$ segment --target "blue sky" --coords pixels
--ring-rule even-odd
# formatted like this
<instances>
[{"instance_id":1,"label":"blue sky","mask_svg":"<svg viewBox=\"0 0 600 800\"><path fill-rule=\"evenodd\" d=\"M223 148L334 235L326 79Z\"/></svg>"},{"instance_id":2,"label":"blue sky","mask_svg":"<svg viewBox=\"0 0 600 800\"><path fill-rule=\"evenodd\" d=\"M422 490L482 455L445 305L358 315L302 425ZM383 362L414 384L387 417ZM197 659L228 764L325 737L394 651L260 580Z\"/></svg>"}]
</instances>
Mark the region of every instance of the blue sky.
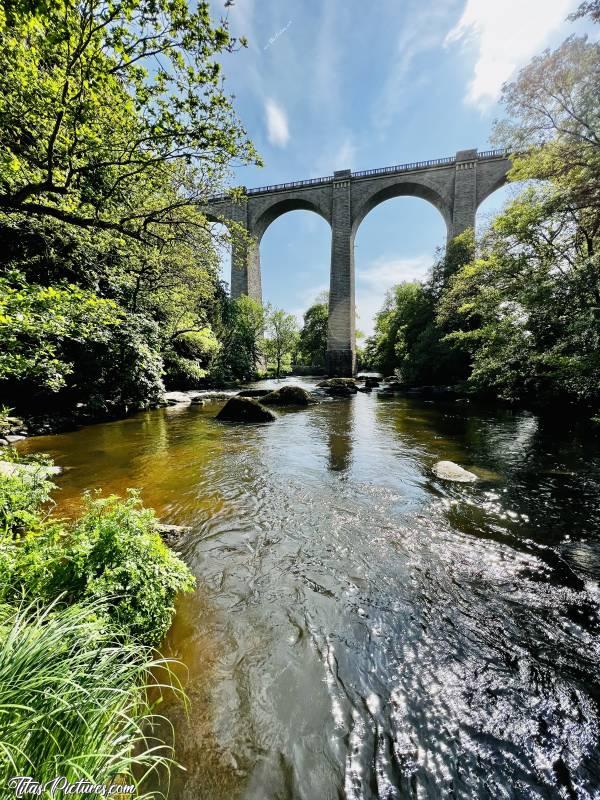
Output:
<instances>
[{"instance_id":1,"label":"blue sky","mask_svg":"<svg viewBox=\"0 0 600 800\"><path fill-rule=\"evenodd\" d=\"M577 0L382 0L375 3L349 0L238 0L227 12L233 34L248 36L249 48L223 58L226 88L235 95L235 108L265 163L264 168L245 167L236 169L233 182L250 187L330 174L336 169L366 169L455 154L456 150L474 147L488 149L493 120L502 113L497 101L502 83L545 47L554 45L581 28L564 20L578 4ZM356 236L356 293L359 328L368 334L388 287L401 281L425 276L436 247L445 241L445 226L437 210L418 198L397 198L379 205L364 220ZM321 290L328 288L330 233L327 223L311 211L295 211L278 218L265 233L261 245L263 299L300 316ZM500 206L507 193L503 189L487 200L478 214L478 224ZM223 1L213 0L214 16L223 16Z\"/></svg>"}]
</instances>

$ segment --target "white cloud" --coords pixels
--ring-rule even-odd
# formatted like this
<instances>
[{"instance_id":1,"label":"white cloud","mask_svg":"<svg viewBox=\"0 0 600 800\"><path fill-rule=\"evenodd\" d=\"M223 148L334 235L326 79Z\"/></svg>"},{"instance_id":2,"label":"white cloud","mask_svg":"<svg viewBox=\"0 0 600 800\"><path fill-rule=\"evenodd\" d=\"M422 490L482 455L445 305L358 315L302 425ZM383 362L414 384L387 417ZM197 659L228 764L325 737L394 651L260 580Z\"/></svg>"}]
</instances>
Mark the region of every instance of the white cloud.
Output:
<instances>
[{"instance_id":1,"label":"white cloud","mask_svg":"<svg viewBox=\"0 0 600 800\"><path fill-rule=\"evenodd\" d=\"M505 0L498 2L491 0L467 0L462 17L445 38L445 45L460 41L475 45L477 53L473 76L469 84L466 97L466 102L484 109L497 100L503 83L510 78L517 68L525 64L535 53L539 52L551 34L559 28L574 5L573 0Z\"/></svg>"},{"instance_id":2,"label":"white cloud","mask_svg":"<svg viewBox=\"0 0 600 800\"><path fill-rule=\"evenodd\" d=\"M279 147L285 147L290 137L287 118L284 110L272 99L265 100L265 121L267 129L268 140L272 144Z\"/></svg>"},{"instance_id":3,"label":"white cloud","mask_svg":"<svg viewBox=\"0 0 600 800\"><path fill-rule=\"evenodd\" d=\"M358 328L368 336L373 333L375 315L381 310L387 290L404 281L421 280L425 278L432 264L432 256L428 252L415 257L409 258L390 259L383 257L374 261L365 268L357 270L356 277L356 289L358 318L357 323Z\"/></svg>"},{"instance_id":4,"label":"white cloud","mask_svg":"<svg viewBox=\"0 0 600 800\"><path fill-rule=\"evenodd\" d=\"M411 24L398 25L399 32L396 40L393 54L386 66L386 76L379 91L375 96L375 105L374 124L381 136L388 136L388 127L399 122L399 114L415 96L426 91L425 87L430 79L426 70L417 70L415 62L427 52L434 50L440 46L447 28L448 10L446 3L425 3L417 2L408 5L405 13ZM392 14L395 6L393 4L387 13ZM418 99L422 102L422 96Z\"/></svg>"}]
</instances>

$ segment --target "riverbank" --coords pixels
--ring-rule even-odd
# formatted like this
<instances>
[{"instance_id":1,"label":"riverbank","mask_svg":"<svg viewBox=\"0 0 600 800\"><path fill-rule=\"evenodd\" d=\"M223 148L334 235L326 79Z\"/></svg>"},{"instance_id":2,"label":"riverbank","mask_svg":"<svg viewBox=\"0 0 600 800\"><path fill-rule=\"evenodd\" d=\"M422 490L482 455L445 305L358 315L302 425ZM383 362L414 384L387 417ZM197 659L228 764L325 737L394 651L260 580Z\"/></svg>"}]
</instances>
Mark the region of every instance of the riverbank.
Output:
<instances>
[{"instance_id":1,"label":"riverbank","mask_svg":"<svg viewBox=\"0 0 600 800\"><path fill-rule=\"evenodd\" d=\"M0 414L0 448L13 445L31 436L43 436L77 430L82 427L125 419L142 411L177 405L198 404L211 400L226 399L248 389L270 385L274 386L312 380L317 383L324 379L322 374L308 375L289 375L281 379L263 378L244 384L230 384L204 389L176 390L165 392L161 402L151 405L146 409L135 409L125 412L92 412L82 404L65 412L35 413L18 415L10 413ZM589 421L596 427L600 421L599 411L585 404L563 403L536 398L530 398L526 401L513 402L488 394L474 392L464 385L416 386L401 383L395 376L382 377L376 373L362 372L355 379L359 391L373 391L382 398L398 396L412 397L434 402L474 403L482 407L524 411L559 420L563 424L568 420L577 423Z\"/></svg>"},{"instance_id":2,"label":"riverbank","mask_svg":"<svg viewBox=\"0 0 600 800\"><path fill-rule=\"evenodd\" d=\"M161 402L150 405L146 408L136 408L129 410L92 412L86 407L81 405L65 411L54 411L46 413L15 413L11 410L0 416L0 447L14 444L32 436L42 436L73 431L84 426L117 421L147 410L185 403L191 403L206 399L222 399L237 393L243 387L238 386L212 390L201 390L171 391L165 393Z\"/></svg>"}]
</instances>

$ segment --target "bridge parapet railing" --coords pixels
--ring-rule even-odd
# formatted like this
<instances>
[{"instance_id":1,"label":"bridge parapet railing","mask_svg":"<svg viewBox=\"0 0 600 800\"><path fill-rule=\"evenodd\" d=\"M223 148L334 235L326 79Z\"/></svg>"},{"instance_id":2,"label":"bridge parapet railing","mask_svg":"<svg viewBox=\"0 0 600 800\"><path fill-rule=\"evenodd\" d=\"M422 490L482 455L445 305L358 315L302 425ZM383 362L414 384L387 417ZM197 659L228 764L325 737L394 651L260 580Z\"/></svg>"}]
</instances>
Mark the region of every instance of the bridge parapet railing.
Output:
<instances>
[{"instance_id":1,"label":"bridge parapet railing","mask_svg":"<svg viewBox=\"0 0 600 800\"><path fill-rule=\"evenodd\" d=\"M427 168L433 166L444 166L455 162L455 157L448 157L415 162L400 165L353 172L351 177L366 177L374 175L387 174L405 171L410 171L416 169Z\"/></svg>"},{"instance_id":2,"label":"bridge parapet railing","mask_svg":"<svg viewBox=\"0 0 600 800\"><path fill-rule=\"evenodd\" d=\"M456 157L447 157L414 162L392 166L352 172L350 178L366 178L374 176L392 174L439 166L446 166L456 163ZM320 177L247 189L245 194L249 196L279 191L329 184L334 180L334 175ZM477 152L477 159L500 158L507 157L508 151L503 148ZM219 202L229 199L227 192L208 199L210 203Z\"/></svg>"},{"instance_id":3,"label":"bridge parapet railing","mask_svg":"<svg viewBox=\"0 0 600 800\"><path fill-rule=\"evenodd\" d=\"M505 158L508 154L508 150L504 148L500 148L484 151L478 152L477 157L479 159L489 158L496 157L500 157Z\"/></svg>"},{"instance_id":4,"label":"bridge parapet railing","mask_svg":"<svg viewBox=\"0 0 600 800\"><path fill-rule=\"evenodd\" d=\"M312 186L326 184L333 180L333 176L327 176L290 182L254 188L247 191L248 195L263 193L276 190L279 191L289 189L300 188L306 186Z\"/></svg>"}]
</instances>

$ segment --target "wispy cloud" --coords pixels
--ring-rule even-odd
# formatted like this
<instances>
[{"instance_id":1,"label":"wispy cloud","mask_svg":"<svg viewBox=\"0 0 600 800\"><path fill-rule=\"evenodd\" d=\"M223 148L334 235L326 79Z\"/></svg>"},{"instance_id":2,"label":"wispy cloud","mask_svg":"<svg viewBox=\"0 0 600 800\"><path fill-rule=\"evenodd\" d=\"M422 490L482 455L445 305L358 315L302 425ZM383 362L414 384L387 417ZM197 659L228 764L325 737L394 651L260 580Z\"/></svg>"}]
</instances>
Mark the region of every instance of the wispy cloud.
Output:
<instances>
[{"instance_id":1,"label":"wispy cloud","mask_svg":"<svg viewBox=\"0 0 600 800\"><path fill-rule=\"evenodd\" d=\"M412 6L406 11L411 23L402 26L396 40L393 53L386 70L386 77L380 92L376 96L376 113L374 121L375 126L381 134L385 134L418 86L422 87L429 80L425 71L417 73L415 63L421 55L440 46L447 28L448 8L446 3L436 4L420 3Z\"/></svg>"},{"instance_id":2,"label":"wispy cloud","mask_svg":"<svg viewBox=\"0 0 600 800\"><path fill-rule=\"evenodd\" d=\"M498 3L491 0L467 0L462 16L446 37L445 42L447 46L457 42L474 47L477 54L472 78L467 88L466 101L484 110L497 100L503 83L510 78L517 68L526 63L544 44L553 32L559 28L575 4L574 0L504 0Z\"/></svg>"},{"instance_id":3,"label":"wispy cloud","mask_svg":"<svg viewBox=\"0 0 600 800\"><path fill-rule=\"evenodd\" d=\"M341 169L358 169L356 161L357 149L352 135L339 131L337 135L330 141L325 144L311 164L310 173L310 177L318 177L331 174L333 171Z\"/></svg>"},{"instance_id":4,"label":"wispy cloud","mask_svg":"<svg viewBox=\"0 0 600 800\"><path fill-rule=\"evenodd\" d=\"M432 256L428 253L424 253L415 257L392 259L384 257L375 260L364 268L356 270L356 287L358 320L357 327L368 336L373 333L375 315L381 310L387 290L404 281L421 280L425 278L432 264Z\"/></svg>"},{"instance_id":5,"label":"wispy cloud","mask_svg":"<svg viewBox=\"0 0 600 800\"><path fill-rule=\"evenodd\" d=\"M276 42L278 38L284 34L289 29L292 24L292 20L289 20L287 24L274 33L269 39L267 43L263 48L263 50L266 50Z\"/></svg>"},{"instance_id":6,"label":"wispy cloud","mask_svg":"<svg viewBox=\"0 0 600 800\"><path fill-rule=\"evenodd\" d=\"M318 300L320 300L323 293L329 291L329 286L323 282L322 284L313 285L301 291L298 297L299 305L291 309L289 313L295 316L300 327L303 325L303 316L307 309Z\"/></svg>"},{"instance_id":7,"label":"wispy cloud","mask_svg":"<svg viewBox=\"0 0 600 800\"><path fill-rule=\"evenodd\" d=\"M285 147L290 137L287 118L284 110L272 99L265 100L265 121L268 139L271 144L280 147Z\"/></svg>"}]
</instances>

